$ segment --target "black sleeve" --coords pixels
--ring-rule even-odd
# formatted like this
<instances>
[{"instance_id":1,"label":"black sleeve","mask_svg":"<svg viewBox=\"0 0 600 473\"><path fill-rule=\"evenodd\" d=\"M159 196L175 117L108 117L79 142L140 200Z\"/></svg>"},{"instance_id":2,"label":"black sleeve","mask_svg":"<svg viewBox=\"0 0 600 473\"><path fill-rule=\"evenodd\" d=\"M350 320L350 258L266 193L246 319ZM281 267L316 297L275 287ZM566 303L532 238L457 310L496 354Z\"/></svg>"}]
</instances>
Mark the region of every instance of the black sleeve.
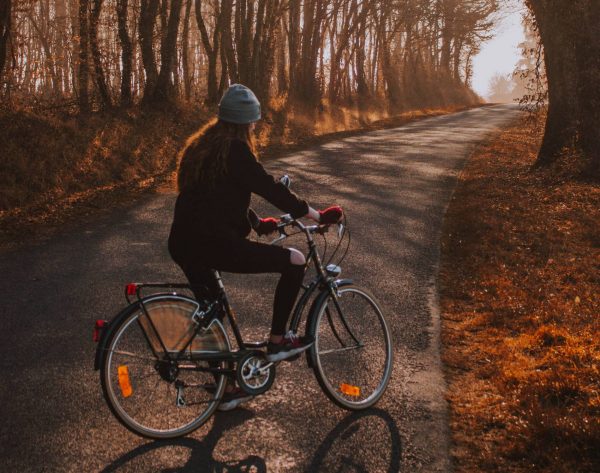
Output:
<instances>
[{"instance_id":1,"label":"black sleeve","mask_svg":"<svg viewBox=\"0 0 600 473\"><path fill-rule=\"evenodd\" d=\"M297 218L305 216L308 212L308 206L307 202L299 198L284 185L269 174L265 170L244 142L237 140L233 140L231 146L229 168L229 174L236 178L239 184L249 191L259 195L281 210L290 213L292 217Z\"/></svg>"}]
</instances>

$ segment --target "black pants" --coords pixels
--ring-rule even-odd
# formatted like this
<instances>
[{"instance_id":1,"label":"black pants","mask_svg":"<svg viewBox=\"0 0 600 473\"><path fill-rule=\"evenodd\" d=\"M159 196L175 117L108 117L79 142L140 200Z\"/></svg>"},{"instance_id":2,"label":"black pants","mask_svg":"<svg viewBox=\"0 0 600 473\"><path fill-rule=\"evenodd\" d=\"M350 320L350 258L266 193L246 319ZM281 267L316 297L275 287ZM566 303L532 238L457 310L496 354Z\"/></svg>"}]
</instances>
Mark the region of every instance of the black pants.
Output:
<instances>
[{"instance_id":1,"label":"black pants","mask_svg":"<svg viewBox=\"0 0 600 473\"><path fill-rule=\"evenodd\" d=\"M230 238L226 239L204 239L195 241L193 245L177 245L170 241L169 248L172 258L183 270L197 298L216 296L219 289L212 270L236 273L280 273L281 277L276 288L273 309L273 316L271 333L275 335L284 335L286 327L304 276L305 267L300 265L293 265L290 261L290 251L282 247L259 243L242 238Z\"/></svg>"}]
</instances>

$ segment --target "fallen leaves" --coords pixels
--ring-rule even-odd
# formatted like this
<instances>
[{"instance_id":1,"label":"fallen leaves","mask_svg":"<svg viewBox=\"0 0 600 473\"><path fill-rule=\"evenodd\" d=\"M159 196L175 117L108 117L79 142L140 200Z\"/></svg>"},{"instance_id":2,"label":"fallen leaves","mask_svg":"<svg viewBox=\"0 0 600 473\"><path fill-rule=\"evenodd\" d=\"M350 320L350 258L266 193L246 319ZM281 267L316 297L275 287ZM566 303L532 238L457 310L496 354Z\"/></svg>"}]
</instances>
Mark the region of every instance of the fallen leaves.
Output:
<instances>
[{"instance_id":1,"label":"fallen leaves","mask_svg":"<svg viewBox=\"0 0 600 473\"><path fill-rule=\"evenodd\" d=\"M540 140L519 123L475 151L463 174L447 215L440 274L444 353L449 383L448 398L451 405L451 423L454 441L453 451L458 471L600 471L600 338L600 248L598 237L600 217L600 186L569 176L565 170L530 170Z\"/></svg>"}]
</instances>

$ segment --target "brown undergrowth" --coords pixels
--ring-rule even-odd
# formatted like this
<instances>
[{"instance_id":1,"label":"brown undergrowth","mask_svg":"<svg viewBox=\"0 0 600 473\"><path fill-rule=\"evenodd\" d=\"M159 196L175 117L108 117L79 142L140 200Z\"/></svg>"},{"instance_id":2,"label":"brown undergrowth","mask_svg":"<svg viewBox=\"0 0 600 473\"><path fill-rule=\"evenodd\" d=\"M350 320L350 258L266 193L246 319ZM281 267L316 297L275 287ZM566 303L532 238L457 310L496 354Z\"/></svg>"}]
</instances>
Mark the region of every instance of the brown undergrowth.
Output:
<instances>
[{"instance_id":1,"label":"brown undergrowth","mask_svg":"<svg viewBox=\"0 0 600 473\"><path fill-rule=\"evenodd\" d=\"M175 111L152 111L136 109L120 112L94 114L85 120L72 116L41 115L28 111L0 110L0 141L2 145L2 159L0 163L0 248L6 248L30 239L51 234L65 224L132 200L136 196L149 190L162 189L172 190L177 153L187 137L210 118L211 114L205 109L184 109ZM389 116L381 106L359 111L351 107L324 107L320 112L309 115L298 110L290 112L284 100L274 101L257 131L261 159L269 159L302 147L373 129L397 126L418 119L452 112L468 108L461 105L407 112Z\"/></svg>"},{"instance_id":2,"label":"brown undergrowth","mask_svg":"<svg viewBox=\"0 0 600 473\"><path fill-rule=\"evenodd\" d=\"M568 159L554 169L531 170L541 137L522 121L476 151L462 174L448 211L442 245L441 302L443 317L443 355L447 370L453 444L452 452L458 472L509 471L600 472L600 185L579 180L570 173Z\"/></svg>"}]
</instances>

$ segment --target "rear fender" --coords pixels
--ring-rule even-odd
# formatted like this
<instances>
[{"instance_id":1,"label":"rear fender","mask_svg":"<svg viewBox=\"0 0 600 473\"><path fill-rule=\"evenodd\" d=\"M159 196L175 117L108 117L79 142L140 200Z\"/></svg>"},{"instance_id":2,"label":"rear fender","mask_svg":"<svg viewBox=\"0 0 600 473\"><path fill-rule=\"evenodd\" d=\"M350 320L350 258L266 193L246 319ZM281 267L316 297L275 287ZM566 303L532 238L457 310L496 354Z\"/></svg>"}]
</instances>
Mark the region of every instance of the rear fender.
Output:
<instances>
[{"instance_id":1,"label":"rear fender","mask_svg":"<svg viewBox=\"0 0 600 473\"><path fill-rule=\"evenodd\" d=\"M105 351L115 329L121 325L121 321L131 315L132 312L139 309L144 302L149 301L158 297L172 296L181 297L185 297L170 292L168 293L157 293L151 294L139 300L137 300L126 307L108 322L102 331L100 339L98 343L95 355L94 367L95 371L101 368L102 353Z\"/></svg>"},{"instance_id":2,"label":"rear fender","mask_svg":"<svg viewBox=\"0 0 600 473\"><path fill-rule=\"evenodd\" d=\"M106 349L109 341L112 337L112 334L116 327L120 326L120 321L127 317L140 306L140 302L136 301L126 307L109 321L104 327L101 333L101 335L96 348L94 364L94 370L99 370L100 368L102 358L102 354Z\"/></svg>"}]
</instances>

